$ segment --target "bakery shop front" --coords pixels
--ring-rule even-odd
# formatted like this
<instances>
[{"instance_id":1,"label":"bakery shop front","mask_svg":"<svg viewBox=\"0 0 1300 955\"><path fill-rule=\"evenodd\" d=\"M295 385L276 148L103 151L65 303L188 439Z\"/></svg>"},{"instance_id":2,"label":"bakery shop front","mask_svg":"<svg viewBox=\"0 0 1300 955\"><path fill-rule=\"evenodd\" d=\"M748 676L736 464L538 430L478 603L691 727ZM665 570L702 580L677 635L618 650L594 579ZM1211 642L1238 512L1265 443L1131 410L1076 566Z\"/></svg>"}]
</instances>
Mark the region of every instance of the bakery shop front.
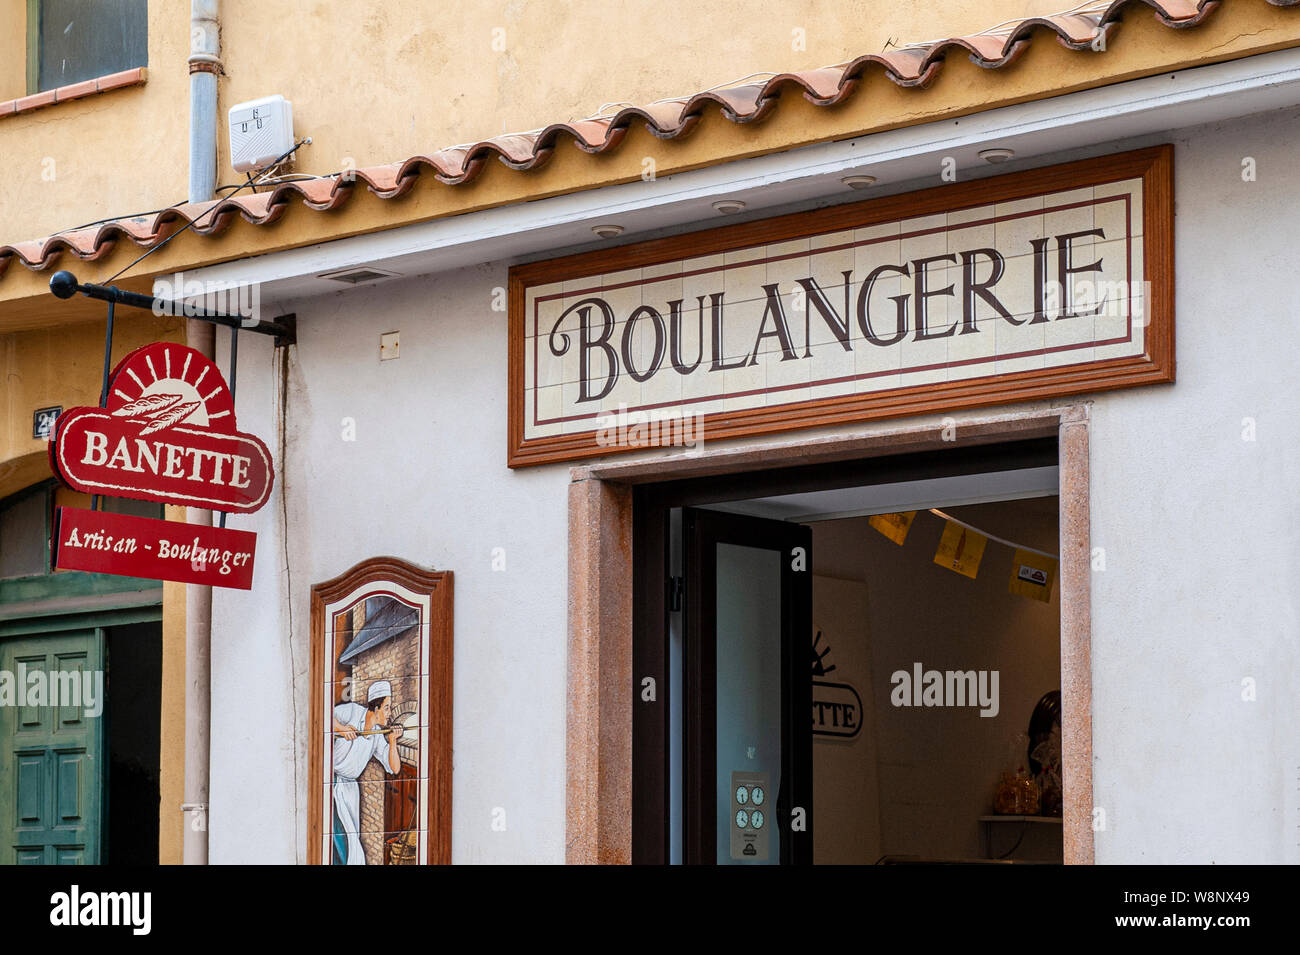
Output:
<instances>
[{"instance_id":1,"label":"bakery shop front","mask_svg":"<svg viewBox=\"0 0 1300 955\"><path fill-rule=\"evenodd\" d=\"M1293 508L1271 494L1295 448L1290 437L1259 438L1286 359L1256 337L1229 333L1237 315L1274 316L1284 282L1266 253L1219 241L1227 208L1240 234L1271 234L1287 186L1238 176L1244 142L1262 170L1279 161L1277 129L1300 121L1286 110L1193 127L1184 113L1149 113L1146 127L1074 128L1089 91L1051 101L1056 125L1014 139L991 127L956 153L956 181L925 171L952 147L930 126L683 173L662 202L653 182L610 186L418 228L345 237L306 256L282 252L198 270L195 279L258 282L265 312L296 315L296 345L241 345L241 426L268 437L280 466L273 505L230 524L260 535L252 590L213 593L212 860L226 862L620 862L716 864L1256 860L1278 854L1262 786L1223 834L1198 832L1202 797L1239 759L1188 746L1188 718L1211 740L1286 716L1266 693L1245 701L1245 685L1292 659L1257 614L1207 632L1212 594L1240 585L1284 601L1280 586L1252 571L1256 553L1287 560L1271 528ZM285 735L281 748L241 745L245 706L255 698ZM1250 501L1251 548L1201 517ZM865 194L842 183L869 170L879 183ZM980 157L992 145L1016 154L1008 166ZM1281 743L1266 761L1291 766Z\"/></svg>"},{"instance_id":2,"label":"bakery shop front","mask_svg":"<svg viewBox=\"0 0 1300 955\"><path fill-rule=\"evenodd\" d=\"M1011 858L1039 862L1084 861L1092 849L1087 603L1092 558L1087 519L1087 405L1077 394L1173 381L1171 147L1161 146L950 187L516 267L511 271L512 465L580 460L571 489L571 629L583 659L599 658L630 636L632 853L634 861L732 864L921 862ZM580 699L578 726L601 725L620 710L598 694ZM673 445L680 434L686 453L624 463L615 452ZM803 437L796 430L887 419L885 428ZM1029 413L951 415L1030 399L1052 399ZM605 573L618 567L632 586L613 586Z\"/></svg>"}]
</instances>

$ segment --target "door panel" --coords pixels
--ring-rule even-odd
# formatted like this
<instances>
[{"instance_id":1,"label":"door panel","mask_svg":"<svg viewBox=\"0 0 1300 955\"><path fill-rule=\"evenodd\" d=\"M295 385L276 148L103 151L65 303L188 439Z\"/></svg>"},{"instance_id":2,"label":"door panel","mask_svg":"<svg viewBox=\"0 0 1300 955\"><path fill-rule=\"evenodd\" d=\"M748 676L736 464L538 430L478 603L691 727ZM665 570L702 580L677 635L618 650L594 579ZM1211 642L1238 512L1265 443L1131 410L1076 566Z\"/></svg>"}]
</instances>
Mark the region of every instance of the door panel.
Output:
<instances>
[{"instance_id":1,"label":"door panel","mask_svg":"<svg viewBox=\"0 0 1300 955\"><path fill-rule=\"evenodd\" d=\"M782 553L777 550L720 543L716 546L716 694L716 793L731 794L733 772L751 774L754 781L779 781L782 767L782 644L781 589ZM734 813L758 814L757 821L764 823L755 833L769 832L765 845L761 839L754 839L755 861L776 864L780 858L779 829L768 827L763 812L771 813L771 807L752 806L750 795L756 788L750 785L743 806L738 804ZM716 799L716 860L720 865L732 862L733 799Z\"/></svg>"},{"instance_id":2,"label":"door panel","mask_svg":"<svg viewBox=\"0 0 1300 955\"><path fill-rule=\"evenodd\" d=\"M42 827L48 823L44 814L49 802L46 796L46 753L29 753L16 755L17 824L23 828Z\"/></svg>"},{"instance_id":3,"label":"door panel","mask_svg":"<svg viewBox=\"0 0 1300 955\"><path fill-rule=\"evenodd\" d=\"M0 706L0 864L96 864L100 858L100 827L107 761L104 750L103 719L86 716L87 705L68 705ZM15 682L36 672L45 673L47 702L69 702L66 692L84 686L80 674L103 670L104 644L102 629L89 629L0 641L0 671L12 674ZM50 678L51 674L78 674L75 683L67 678Z\"/></svg>"},{"instance_id":4,"label":"door panel","mask_svg":"<svg viewBox=\"0 0 1300 955\"><path fill-rule=\"evenodd\" d=\"M811 531L798 525L703 510L684 509L685 747L684 839L686 861L704 864L782 864L811 862L812 735L809 719L811 688L807 678L807 648L811 627Z\"/></svg>"}]
</instances>

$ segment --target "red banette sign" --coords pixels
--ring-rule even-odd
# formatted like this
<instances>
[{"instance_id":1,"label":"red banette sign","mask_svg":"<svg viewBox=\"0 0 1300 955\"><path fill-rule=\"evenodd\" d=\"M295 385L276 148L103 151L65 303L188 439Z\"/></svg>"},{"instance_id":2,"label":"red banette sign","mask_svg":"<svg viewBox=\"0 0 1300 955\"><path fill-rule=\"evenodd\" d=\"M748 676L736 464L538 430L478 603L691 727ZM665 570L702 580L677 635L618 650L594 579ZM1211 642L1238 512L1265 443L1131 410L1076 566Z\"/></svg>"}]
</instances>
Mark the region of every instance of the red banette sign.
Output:
<instances>
[{"instance_id":1,"label":"red banette sign","mask_svg":"<svg viewBox=\"0 0 1300 955\"><path fill-rule=\"evenodd\" d=\"M256 534L249 532L67 507L57 508L53 537L54 563L57 568L243 589L251 589Z\"/></svg>"},{"instance_id":2,"label":"red banette sign","mask_svg":"<svg viewBox=\"0 0 1300 955\"><path fill-rule=\"evenodd\" d=\"M216 510L250 513L262 507L271 495L274 473L270 452L258 437L237 431L233 396L216 365L197 351L179 344L155 343L131 352L113 369L103 407L71 407L57 418L48 451L52 470L66 485L85 493ZM252 532L64 507L57 509L51 547L56 568L245 589L251 588L256 535Z\"/></svg>"},{"instance_id":3,"label":"red banette sign","mask_svg":"<svg viewBox=\"0 0 1300 955\"><path fill-rule=\"evenodd\" d=\"M177 344L155 343L132 352L114 369L104 407L72 407L58 417L49 449L52 470L65 484L81 492L234 512L254 512L266 503L271 491L274 473L270 452L258 437L237 431L232 394L216 366L197 351Z\"/></svg>"}]
</instances>

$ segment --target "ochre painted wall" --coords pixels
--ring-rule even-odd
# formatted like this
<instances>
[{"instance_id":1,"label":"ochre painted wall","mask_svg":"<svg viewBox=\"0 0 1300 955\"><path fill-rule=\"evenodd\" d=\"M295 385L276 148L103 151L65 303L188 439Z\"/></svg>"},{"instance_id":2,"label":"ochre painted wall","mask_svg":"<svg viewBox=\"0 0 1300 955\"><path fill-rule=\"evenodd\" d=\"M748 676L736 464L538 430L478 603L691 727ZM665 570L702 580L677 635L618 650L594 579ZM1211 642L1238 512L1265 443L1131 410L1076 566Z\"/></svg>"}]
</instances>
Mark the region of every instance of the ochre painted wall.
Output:
<instances>
[{"instance_id":1,"label":"ochre painted wall","mask_svg":"<svg viewBox=\"0 0 1300 955\"><path fill-rule=\"evenodd\" d=\"M37 408L99 404L104 351L104 320L98 322L56 326L0 336L0 462L0 467L15 459L44 454L48 442L32 437L33 413ZM122 308L116 321L112 357L114 364L135 348L153 341L184 341L184 318L161 317ZM28 480L9 488L4 472L0 468L0 498L32 481ZM50 476L47 464L33 480L43 480ZM48 304L53 312L59 303L51 297Z\"/></svg>"},{"instance_id":2,"label":"ochre painted wall","mask_svg":"<svg viewBox=\"0 0 1300 955\"><path fill-rule=\"evenodd\" d=\"M1007 19L1056 12L1072 4L1066 0L957 0L884 4L870 0L806 0L795 7L774 7L770 0L726 0L704 4L692 0L537 2L484 0L456 5L362 0L348 4L344 16L332 0L297 3L287 31L283 4L250 0L223 0L223 53L228 75L222 86L222 106L278 92L293 100L298 133L314 137L299 167L315 174L339 171L349 156L360 165L388 162L440 148L595 115L607 102L641 104L735 82L755 72L814 69L885 49L886 42L905 43L979 31ZM263 37L280 39L270 56Z\"/></svg>"},{"instance_id":3,"label":"ochre painted wall","mask_svg":"<svg viewBox=\"0 0 1300 955\"><path fill-rule=\"evenodd\" d=\"M163 662L160 725L159 863L164 864L181 864L182 848L185 820L179 808L184 800L185 734L186 584L166 581L163 585ZM186 509L168 506L164 513L168 520L185 521Z\"/></svg>"},{"instance_id":4,"label":"ochre painted wall","mask_svg":"<svg viewBox=\"0 0 1300 955\"><path fill-rule=\"evenodd\" d=\"M219 182L233 184L243 179L230 168L223 116L232 104L278 92L294 102L296 131L315 140L301 153L295 172L336 173L351 158L358 166L381 164L446 146L590 115L609 101L645 102L731 82L757 70L810 69L881 49L890 38L905 42L982 29L1007 18L1055 11L1064 0L950 0L938 18L928 4L901 4L884 10L866 1L814 0L796 14L772 17L770 4L749 0L703 5L685 0L613 4L598 0L560 4L486 0L449 9L443 4L356 0L341 7L335 0L225 0L220 4L223 75L219 85ZM0 243L25 240L102 219L159 209L186 199L188 150L188 65L190 5L182 0L151 0L147 83L0 120L0 155L6 159L6 175L0 181ZM26 0L0 0L0 100L25 95ZM800 49L794 30L805 31Z\"/></svg>"},{"instance_id":5,"label":"ochre painted wall","mask_svg":"<svg viewBox=\"0 0 1300 955\"><path fill-rule=\"evenodd\" d=\"M26 16L27 0L0 0L0 101L26 95Z\"/></svg>"},{"instance_id":6,"label":"ochre painted wall","mask_svg":"<svg viewBox=\"0 0 1300 955\"><path fill-rule=\"evenodd\" d=\"M0 179L0 243L25 240L107 218L158 209L186 199L188 175L188 94L189 4L178 0L149 3L147 81L143 85L120 89L0 119L0 157L4 158L5 174ZM25 30L25 17L16 18L15 7L25 7L25 0L0 0L0 64L7 52L25 50L25 35L15 49L14 33ZM0 65L0 83L12 70ZM26 88L10 91L10 96L25 96Z\"/></svg>"}]
</instances>

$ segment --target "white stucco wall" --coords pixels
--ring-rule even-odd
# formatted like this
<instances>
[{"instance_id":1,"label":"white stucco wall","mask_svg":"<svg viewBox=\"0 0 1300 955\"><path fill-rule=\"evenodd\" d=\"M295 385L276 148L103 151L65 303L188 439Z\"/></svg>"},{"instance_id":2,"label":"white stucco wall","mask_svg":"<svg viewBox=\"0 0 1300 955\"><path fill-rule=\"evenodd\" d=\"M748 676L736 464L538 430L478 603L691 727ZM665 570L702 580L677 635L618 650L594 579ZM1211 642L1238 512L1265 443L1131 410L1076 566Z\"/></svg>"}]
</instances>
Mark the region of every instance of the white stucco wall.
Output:
<instances>
[{"instance_id":1,"label":"white stucco wall","mask_svg":"<svg viewBox=\"0 0 1300 955\"><path fill-rule=\"evenodd\" d=\"M212 854L214 862L305 859L310 588L371 556L389 555L455 574L453 857L454 862L563 862L564 797L567 469L560 467L513 472L506 468L505 315L490 311L491 288L506 283L504 265L350 291L298 306L299 340L290 368L289 443L280 490L287 491L289 573L280 575L280 595L289 588L293 642L291 681L287 615L275 605L276 564L285 564L275 529L282 525L279 502L231 525L260 531L254 590L222 593L214 600ZM275 434L269 344L246 345L242 336L239 391L240 427L267 436ZM378 362L379 334L401 329L401 359ZM493 548L505 549L506 570L493 571ZM493 810L505 809L505 832L492 829ZM347 418L355 422L356 441L342 440ZM229 735L255 740L251 748L230 745ZM289 695L297 702L297 723L290 716Z\"/></svg>"},{"instance_id":2,"label":"white stucco wall","mask_svg":"<svg viewBox=\"0 0 1300 955\"><path fill-rule=\"evenodd\" d=\"M1300 863L1300 626L1296 598L1300 558L1300 507L1294 489L1300 474L1300 435L1294 420L1300 390L1295 373L1296 271L1290 259L1298 240L1293 148L1300 120L1293 112L1202 129L1175 140L1177 384L1101 395L1094 404L1091 449L1093 546L1105 548L1106 569L1092 577L1095 800L1107 813L1107 830L1096 837L1098 862L1151 863ZM1258 180L1244 182L1243 158L1256 159ZM1242 700L1244 677L1256 680L1256 701ZM1256 441L1242 440L1246 417L1256 424Z\"/></svg>"},{"instance_id":3,"label":"white stucco wall","mask_svg":"<svg viewBox=\"0 0 1300 955\"><path fill-rule=\"evenodd\" d=\"M506 316L491 310L492 290L507 283L505 263L354 289L293 304L300 332L289 366L287 451L276 497L261 513L229 522L259 532L254 590L221 592L214 598L211 853L214 862L302 862L306 852L309 588L368 557L387 554L455 574L454 862L562 862L564 857L567 465L510 471L506 466ZM1096 840L1098 862L1300 862L1300 704L1300 623L1297 619L1300 441L1294 426L1294 272L1286 260L1299 245L1290 146L1300 135L1300 118L1292 112L1147 139L1175 142L1178 383L1095 396L1091 437L1093 545L1105 549L1105 569L1094 573L1093 624L1095 795L1107 823ZM270 344L243 336L239 385L240 429L263 435L280 457ZM401 331L401 359L378 362L379 334ZM1257 159L1258 182L1242 182L1242 157ZM1257 680L1256 701L1241 700L1245 677ZM1243 418L1256 421L1257 441L1242 441ZM492 571L492 551L504 547L508 569ZM492 812L506 809L506 831L493 831ZM346 418L355 419L356 442L342 440Z\"/></svg>"}]
</instances>

